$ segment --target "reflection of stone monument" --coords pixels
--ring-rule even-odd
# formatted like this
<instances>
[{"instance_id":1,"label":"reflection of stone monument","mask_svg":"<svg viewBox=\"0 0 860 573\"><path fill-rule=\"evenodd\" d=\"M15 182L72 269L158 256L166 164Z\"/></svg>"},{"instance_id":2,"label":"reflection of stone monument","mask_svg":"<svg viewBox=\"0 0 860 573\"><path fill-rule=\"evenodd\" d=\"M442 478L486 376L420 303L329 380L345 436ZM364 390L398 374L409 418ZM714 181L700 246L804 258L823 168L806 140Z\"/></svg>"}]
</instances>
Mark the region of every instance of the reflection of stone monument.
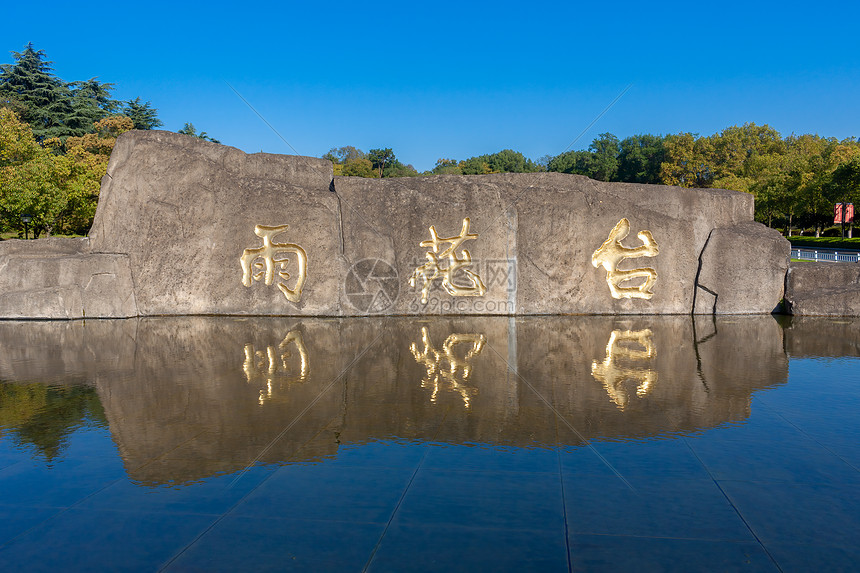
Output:
<instances>
[{"instance_id":1,"label":"reflection of stone monument","mask_svg":"<svg viewBox=\"0 0 860 573\"><path fill-rule=\"evenodd\" d=\"M788 368L781 327L772 317L671 317L532 317L514 321L495 317L440 319L424 322L420 342L412 319L382 318L357 320L252 318L186 317L116 321L0 323L0 380L83 383L94 386L130 478L145 484L181 483L240 470L251 464L309 462L338 455L340 448L381 440L546 448L583 445L583 439L623 440L689 433L748 418L752 393L786 381ZM425 388L417 381L432 381L438 374L438 381ZM859 328L843 332L857 340Z\"/></svg>"},{"instance_id":2,"label":"reflection of stone monument","mask_svg":"<svg viewBox=\"0 0 860 573\"><path fill-rule=\"evenodd\" d=\"M591 370L594 378L602 383L612 401L623 411L631 400L626 385L632 382L635 386L635 395L641 398L648 395L657 379L657 374L651 367L651 361L656 355L656 350L652 341L652 333L650 329L638 331L629 331L612 330L606 349L606 356L602 362L593 361Z\"/></svg>"},{"instance_id":3,"label":"reflection of stone monument","mask_svg":"<svg viewBox=\"0 0 860 573\"><path fill-rule=\"evenodd\" d=\"M273 393L280 385L305 382L309 374L309 358L300 331L295 330L288 333L283 340L276 346L268 345L265 350L257 350L253 344L245 344L244 349L245 360L243 366L244 373L249 384L260 386L260 404L273 398Z\"/></svg>"},{"instance_id":4,"label":"reflection of stone monument","mask_svg":"<svg viewBox=\"0 0 860 573\"><path fill-rule=\"evenodd\" d=\"M410 349L416 361L426 367L426 374L421 383L421 387L432 390L430 401L435 403L440 389L458 393L462 398L464 406L469 409L472 395L477 394L478 390L468 385L472 370L471 360L482 352L486 339L482 334L452 334L448 336L443 345L441 353L433 347L427 327L422 327L422 334L423 349L419 351L416 344L412 343ZM468 349L463 356L459 356L456 347L463 344Z\"/></svg>"},{"instance_id":5,"label":"reflection of stone monument","mask_svg":"<svg viewBox=\"0 0 860 573\"><path fill-rule=\"evenodd\" d=\"M0 242L0 318L74 318L188 315L349 316L374 314L411 315L456 313L486 315L598 314L611 315L770 313L782 298L790 245L777 232L753 221L753 198L749 194L722 190L598 182L581 176L547 173L402 178L397 180L334 177L331 162L316 158L244 153L238 150L165 131L130 132L118 137L103 183L94 222L88 238ZM384 298L375 301L361 271L355 264L369 260L382 261L401 282L398 289L385 283ZM493 284L492 277L501 271L514 274L506 285ZM642 245L621 243L630 229L637 230ZM251 230L262 240L252 243Z\"/></svg>"}]
</instances>

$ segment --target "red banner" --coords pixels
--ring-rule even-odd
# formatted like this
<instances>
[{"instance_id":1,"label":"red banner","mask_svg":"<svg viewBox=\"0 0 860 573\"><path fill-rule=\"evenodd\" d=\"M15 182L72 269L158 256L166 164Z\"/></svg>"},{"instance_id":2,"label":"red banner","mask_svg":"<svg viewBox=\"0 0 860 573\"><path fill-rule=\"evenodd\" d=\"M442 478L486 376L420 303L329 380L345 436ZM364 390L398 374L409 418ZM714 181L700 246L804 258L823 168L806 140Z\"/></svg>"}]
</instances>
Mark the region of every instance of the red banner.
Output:
<instances>
[{"instance_id":1,"label":"red banner","mask_svg":"<svg viewBox=\"0 0 860 573\"><path fill-rule=\"evenodd\" d=\"M835 206L835 211L834 224L839 224L843 222L843 205L845 205L845 216L844 223L854 223L854 208L853 203L844 204L842 203L837 203Z\"/></svg>"}]
</instances>

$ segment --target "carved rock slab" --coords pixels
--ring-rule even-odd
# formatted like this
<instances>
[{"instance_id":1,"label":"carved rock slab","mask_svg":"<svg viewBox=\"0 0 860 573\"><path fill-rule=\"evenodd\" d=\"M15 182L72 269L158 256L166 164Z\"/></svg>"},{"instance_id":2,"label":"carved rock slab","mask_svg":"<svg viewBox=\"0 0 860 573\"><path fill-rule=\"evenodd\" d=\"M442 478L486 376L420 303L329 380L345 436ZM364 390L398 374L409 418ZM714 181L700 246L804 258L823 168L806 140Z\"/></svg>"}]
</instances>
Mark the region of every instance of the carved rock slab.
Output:
<instances>
[{"instance_id":1,"label":"carved rock slab","mask_svg":"<svg viewBox=\"0 0 860 573\"><path fill-rule=\"evenodd\" d=\"M0 244L0 317L76 318L198 314L284 316L617 314L770 313L781 299L788 241L753 221L753 198L749 194L713 189L598 182L581 176L550 173L372 179L333 176L330 162L308 157L254 154L169 132L141 131L122 134L113 151L89 239L68 241L10 241Z\"/></svg>"}]
</instances>

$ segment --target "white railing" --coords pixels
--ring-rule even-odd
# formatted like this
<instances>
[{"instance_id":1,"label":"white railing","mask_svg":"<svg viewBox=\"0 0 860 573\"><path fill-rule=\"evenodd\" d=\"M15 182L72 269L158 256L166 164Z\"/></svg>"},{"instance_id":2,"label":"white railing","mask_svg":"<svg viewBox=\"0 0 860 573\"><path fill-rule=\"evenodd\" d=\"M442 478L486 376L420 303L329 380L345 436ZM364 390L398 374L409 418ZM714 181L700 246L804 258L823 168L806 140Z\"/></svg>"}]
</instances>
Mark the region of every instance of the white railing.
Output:
<instances>
[{"instance_id":1,"label":"white railing","mask_svg":"<svg viewBox=\"0 0 860 573\"><path fill-rule=\"evenodd\" d=\"M860 262L860 253L851 251L847 252L843 251L841 252L834 250L824 250L805 247L792 247L791 252L791 258L795 259L830 262L847 262L856 263Z\"/></svg>"}]
</instances>

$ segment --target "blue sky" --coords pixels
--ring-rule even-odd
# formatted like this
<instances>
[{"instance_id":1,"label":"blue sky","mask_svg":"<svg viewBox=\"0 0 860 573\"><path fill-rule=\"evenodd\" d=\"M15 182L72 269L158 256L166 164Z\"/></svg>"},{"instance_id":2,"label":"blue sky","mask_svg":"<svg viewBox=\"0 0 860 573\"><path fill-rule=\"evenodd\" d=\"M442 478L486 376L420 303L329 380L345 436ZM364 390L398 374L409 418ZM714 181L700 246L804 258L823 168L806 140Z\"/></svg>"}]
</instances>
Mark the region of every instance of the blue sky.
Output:
<instances>
[{"instance_id":1,"label":"blue sky","mask_svg":"<svg viewBox=\"0 0 860 573\"><path fill-rule=\"evenodd\" d=\"M612 132L621 138L638 133L714 133L737 123L768 124L783 133L813 133L840 138L860 135L860 7L851 2L597 3L440 2L424 5L378 2L237 4L213 1L203 9L170 2L95 4L39 3L37 20L31 4L17 2L5 7L0 62L5 63L30 40L53 61L56 73L67 81L93 78L117 84L115 98L151 100L168 130L178 130L187 122L228 144L250 152L293 152L229 87L228 82L302 155L320 156L333 146L392 147L398 158L420 170L431 169L439 157L462 159L511 147L534 159L562 152L628 85L631 89L570 148L584 149L598 133Z\"/></svg>"}]
</instances>

